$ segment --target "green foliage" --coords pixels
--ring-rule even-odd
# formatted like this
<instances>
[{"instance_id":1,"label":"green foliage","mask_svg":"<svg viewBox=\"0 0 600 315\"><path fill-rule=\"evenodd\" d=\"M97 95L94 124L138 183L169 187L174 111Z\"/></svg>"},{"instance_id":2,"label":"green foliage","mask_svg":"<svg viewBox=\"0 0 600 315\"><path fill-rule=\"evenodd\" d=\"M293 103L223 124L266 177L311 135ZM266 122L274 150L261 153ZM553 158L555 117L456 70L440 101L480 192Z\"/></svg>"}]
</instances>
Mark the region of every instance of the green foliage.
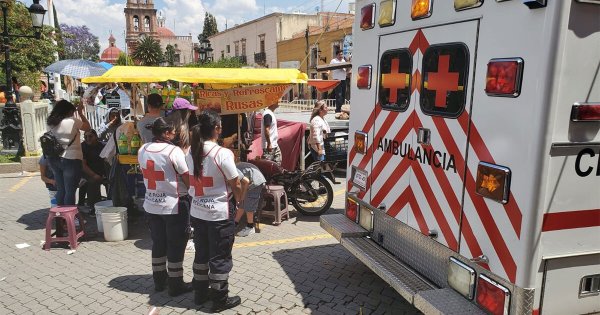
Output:
<instances>
[{"instance_id":1,"label":"green foliage","mask_svg":"<svg viewBox=\"0 0 600 315\"><path fill-rule=\"evenodd\" d=\"M165 56L165 60L168 64L168 66L174 66L175 61L175 57L176 53L174 46L170 44L169 43L166 47Z\"/></svg>"},{"instance_id":2,"label":"green foliage","mask_svg":"<svg viewBox=\"0 0 600 315\"><path fill-rule=\"evenodd\" d=\"M137 61L144 66L157 66L164 61L164 57L160 45L159 41L149 36L144 36L138 41L137 46L133 54L132 53L132 58Z\"/></svg>"},{"instance_id":3,"label":"green foliage","mask_svg":"<svg viewBox=\"0 0 600 315\"><path fill-rule=\"evenodd\" d=\"M240 61L239 58L235 57L230 57L228 58L224 58L217 61L212 61L207 63L201 64L203 63L191 64L187 65L187 67L191 67L214 68L241 68L246 65Z\"/></svg>"},{"instance_id":4,"label":"green foliage","mask_svg":"<svg viewBox=\"0 0 600 315\"><path fill-rule=\"evenodd\" d=\"M208 38L218 33L218 29L216 19L213 15L207 12L206 11L203 29L202 33L198 36L199 40L203 38Z\"/></svg>"},{"instance_id":5,"label":"green foliage","mask_svg":"<svg viewBox=\"0 0 600 315\"><path fill-rule=\"evenodd\" d=\"M118 57L116 61L116 65L123 66L134 66L135 64L132 58L123 52L120 52Z\"/></svg>"},{"instance_id":6,"label":"green foliage","mask_svg":"<svg viewBox=\"0 0 600 315\"><path fill-rule=\"evenodd\" d=\"M27 85L31 87L35 90L39 85L39 79L41 70L55 61L54 55L58 50L57 46L52 43L51 34L54 28L45 26L42 31L41 39L29 38L10 38L10 59L12 67L12 76L16 76L21 85ZM8 12L8 27L10 35L33 35L34 33L29 12L27 8L23 3L11 1L11 6ZM5 70L4 66L5 62L4 54L0 54L0 84L6 84L5 79Z\"/></svg>"},{"instance_id":7,"label":"green foliage","mask_svg":"<svg viewBox=\"0 0 600 315\"><path fill-rule=\"evenodd\" d=\"M1 154L0 157L0 164L7 163L19 163L20 161L20 157L15 155L9 154Z\"/></svg>"}]
</instances>

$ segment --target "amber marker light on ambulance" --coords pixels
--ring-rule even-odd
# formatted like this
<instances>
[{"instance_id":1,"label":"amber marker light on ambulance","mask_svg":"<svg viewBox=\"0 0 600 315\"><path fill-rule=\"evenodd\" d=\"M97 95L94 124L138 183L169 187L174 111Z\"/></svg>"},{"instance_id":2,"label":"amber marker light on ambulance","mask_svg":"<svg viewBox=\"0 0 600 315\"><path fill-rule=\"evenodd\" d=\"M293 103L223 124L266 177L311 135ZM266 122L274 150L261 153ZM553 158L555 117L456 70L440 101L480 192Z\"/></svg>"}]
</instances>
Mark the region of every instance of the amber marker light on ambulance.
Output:
<instances>
[{"instance_id":1,"label":"amber marker light on ambulance","mask_svg":"<svg viewBox=\"0 0 600 315\"><path fill-rule=\"evenodd\" d=\"M370 29L374 27L375 13L375 5L376 4L372 3L361 8L361 19L360 26L362 30L365 30Z\"/></svg>"},{"instance_id":2,"label":"amber marker light on ambulance","mask_svg":"<svg viewBox=\"0 0 600 315\"><path fill-rule=\"evenodd\" d=\"M516 97L520 95L524 61L520 58L503 58L501 59L492 59L488 62L485 92L490 96Z\"/></svg>"},{"instance_id":3,"label":"amber marker light on ambulance","mask_svg":"<svg viewBox=\"0 0 600 315\"><path fill-rule=\"evenodd\" d=\"M380 5L379 16L378 23L380 27L384 27L394 25L395 21L396 9L396 0L381 0Z\"/></svg>"},{"instance_id":4,"label":"amber marker light on ambulance","mask_svg":"<svg viewBox=\"0 0 600 315\"><path fill-rule=\"evenodd\" d=\"M502 166L484 162L480 162L477 169L476 185L475 192L483 197L505 204L508 202L511 173L510 169Z\"/></svg>"},{"instance_id":5,"label":"amber marker light on ambulance","mask_svg":"<svg viewBox=\"0 0 600 315\"><path fill-rule=\"evenodd\" d=\"M361 131L357 131L355 132L354 143L354 149L356 153L362 154L366 154L367 148L366 150L367 144L367 134Z\"/></svg>"},{"instance_id":6,"label":"amber marker light on ambulance","mask_svg":"<svg viewBox=\"0 0 600 315\"><path fill-rule=\"evenodd\" d=\"M356 84L359 89L370 89L371 87L371 80L372 66L368 65L364 65L358 67Z\"/></svg>"},{"instance_id":7,"label":"amber marker light on ambulance","mask_svg":"<svg viewBox=\"0 0 600 315\"><path fill-rule=\"evenodd\" d=\"M483 1L481 0L454 0L454 9L458 11L467 9L474 8L481 6Z\"/></svg>"},{"instance_id":8,"label":"amber marker light on ambulance","mask_svg":"<svg viewBox=\"0 0 600 315\"><path fill-rule=\"evenodd\" d=\"M413 20L425 18L431 16L432 8L432 4L433 0L412 0L411 15L411 17Z\"/></svg>"}]
</instances>

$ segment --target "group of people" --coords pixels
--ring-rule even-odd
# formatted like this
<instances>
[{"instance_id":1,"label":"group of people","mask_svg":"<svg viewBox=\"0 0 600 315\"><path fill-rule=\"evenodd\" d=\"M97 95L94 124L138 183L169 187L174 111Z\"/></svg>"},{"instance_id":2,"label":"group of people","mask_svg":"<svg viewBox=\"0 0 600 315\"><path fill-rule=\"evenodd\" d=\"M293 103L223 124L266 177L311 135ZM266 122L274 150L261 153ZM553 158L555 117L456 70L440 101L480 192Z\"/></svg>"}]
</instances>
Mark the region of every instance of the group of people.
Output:
<instances>
[{"instance_id":1,"label":"group of people","mask_svg":"<svg viewBox=\"0 0 600 315\"><path fill-rule=\"evenodd\" d=\"M168 290L168 295L175 296L194 290L194 303L202 304L212 299L214 311L218 312L241 304L239 296L229 296L228 282L229 274L232 269L232 248L236 230L240 230L237 236L247 236L254 233L254 213L258 210L266 179L254 164L241 162L236 165L233 152L220 144L223 127L220 115L208 109L196 115L197 108L181 97L174 100L172 110L164 115L162 97L156 93L147 96L148 113L135 124L144 144L137 154L146 189L143 206L152 241L152 273L156 291ZM99 134L92 130L81 106L76 106L62 99L55 106L47 120L48 128L65 148L64 153L59 157L49 157L44 163L53 173L52 178L43 173L43 179L49 188L54 185L57 205L74 205L77 186L82 175L87 174L88 182L98 182L101 178L100 165L89 161L89 156L97 156L102 142L113 140L117 127L121 124L119 110L111 111ZM278 144L277 120L274 113L278 105L274 104L264 110L261 128L264 156L281 164L281 151ZM313 111L311 118L311 135L309 141L314 160L324 160L323 140L329 128L324 118L327 112L327 105L321 100ZM186 246L192 229L195 249L193 268L193 280L191 285L183 281L183 260ZM88 199L96 199L99 193L94 187L87 187ZM236 227L245 215L247 224L243 229ZM79 139L80 131L85 132L85 140L82 144Z\"/></svg>"},{"instance_id":2,"label":"group of people","mask_svg":"<svg viewBox=\"0 0 600 315\"><path fill-rule=\"evenodd\" d=\"M223 128L220 115L208 109L195 116L196 108L183 99L176 99L173 107L175 113L183 113L182 109L190 112L191 116L184 114L177 120L169 119L173 113L165 118L157 116L159 98L149 95L149 114L137 123L140 128L151 128L152 138L139 149L138 160L143 173L146 190L144 205L153 243L152 248L152 269L156 292L168 288L169 295L175 296L194 290L194 303L201 305L209 300L213 301L213 311L217 312L240 305L241 299L237 296L229 296L228 280L232 265L232 249L237 223L248 209L256 210L265 181L260 172L254 165L247 163L236 164L233 151L219 145ZM185 248L189 237L189 225L193 228L195 252L193 267L193 280L191 286L183 282L183 261ZM248 235L253 227L248 226L239 233ZM248 215L249 225L252 216Z\"/></svg>"}]
</instances>

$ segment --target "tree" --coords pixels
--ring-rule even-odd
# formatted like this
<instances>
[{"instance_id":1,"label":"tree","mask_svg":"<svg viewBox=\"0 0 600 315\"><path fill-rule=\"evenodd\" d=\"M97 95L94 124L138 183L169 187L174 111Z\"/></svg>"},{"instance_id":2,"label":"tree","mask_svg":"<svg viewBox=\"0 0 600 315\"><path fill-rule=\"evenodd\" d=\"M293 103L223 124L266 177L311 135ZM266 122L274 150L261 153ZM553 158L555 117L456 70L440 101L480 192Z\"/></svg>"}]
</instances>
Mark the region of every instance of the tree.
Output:
<instances>
[{"instance_id":1,"label":"tree","mask_svg":"<svg viewBox=\"0 0 600 315\"><path fill-rule=\"evenodd\" d=\"M203 37L207 39L212 36L218 33L218 29L216 19L213 15L207 12L206 11L203 29L202 33L198 36L198 37L200 41Z\"/></svg>"},{"instance_id":2,"label":"tree","mask_svg":"<svg viewBox=\"0 0 600 315\"><path fill-rule=\"evenodd\" d=\"M120 52L115 64L117 65L124 66L134 66L135 64L132 58L128 55L123 52Z\"/></svg>"},{"instance_id":3,"label":"tree","mask_svg":"<svg viewBox=\"0 0 600 315\"><path fill-rule=\"evenodd\" d=\"M166 45L165 60L167 62L169 66L174 66L175 62L175 58L176 52L174 46L170 44Z\"/></svg>"},{"instance_id":4,"label":"tree","mask_svg":"<svg viewBox=\"0 0 600 315\"><path fill-rule=\"evenodd\" d=\"M245 64L241 62L239 58L237 57L228 57L220 59L217 61L213 61L205 63L201 63L191 64L187 65L187 67L193 67L200 68L198 67L207 68L241 68L246 65Z\"/></svg>"},{"instance_id":5,"label":"tree","mask_svg":"<svg viewBox=\"0 0 600 315\"><path fill-rule=\"evenodd\" d=\"M88 27L84 25L82 26L72 26L65 24L60 24L62 38L64 45L64 50L60 59L86 59L94 61L98 61L99 59L100 46L98 37L91 33Z\"/></svg>"},{"instance_id":6,"label":"tree","mask_svg":"<svg viewBox=\"0 0 600 315\"><path fill-rule=\"evenodd\" d=\"M158 66L163 60L163 55L161 47L159 42L155 39L149 36L143 36L138 42L134 52L131 57L142 65L147 66Z\"/></svg>"},{"instance_id":7,"label":"tree","mask_svg":"<svg viewBox=\"0 0 600 315\"><path fill-rule=\"evenodd\" d=\"M54 62L54 55L58 50L57 46L52 43L51 36L53 28L46 25L42 31L41 39L25 38L10 38L10 58L12 69L12 75L18 78L19 82L23 85L27 85L35 89L39 86L39 82L40 72L47 66ZM32 27L31 18L27 8L23 3L11 1L9 9L7 22L10 33L15 34L33 34L34 32ZM6 84L5 79L5 67L4 69L5 60L3 52L0 56L0 84Z\"/></svg>"}]
</instances>

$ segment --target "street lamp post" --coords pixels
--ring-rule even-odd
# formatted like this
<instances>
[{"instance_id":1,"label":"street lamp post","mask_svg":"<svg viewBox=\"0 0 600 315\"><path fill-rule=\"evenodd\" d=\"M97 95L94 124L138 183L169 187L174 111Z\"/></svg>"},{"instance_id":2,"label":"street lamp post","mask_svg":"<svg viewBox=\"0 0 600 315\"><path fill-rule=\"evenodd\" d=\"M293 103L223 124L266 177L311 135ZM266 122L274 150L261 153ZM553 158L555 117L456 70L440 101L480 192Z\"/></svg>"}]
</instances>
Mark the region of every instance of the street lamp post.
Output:
<instances>
[{"instance_id":1,"label":"street lamp post","mask_svg":"<svg viewBox=\"0 0 600 315\"><path fill-rule=\"evenodd\" d=\"M21 143L21 133L22 129L19 109L13 101L12 69L10 59L10 38L31 38L40 39L43 26L43 22L46 11L43 6L39 4L40 0L33 0L33 4L28 9L31 18L34 31L34 35L15 35L9 33L8 24L8 11L12 1L10 0L0 0L0 6L2 10L3 18L3 30L1 35L3 39L3 47L5 55L5 69L6 89L5 94L6 102L3 111L4 116L0 124L0 129L2 132L4 147L12 147L17 143ZM22 154L23 147L21 144L19 150Z\"/></svg>"},{"instance_id":2,"label":"street lamp post","mask_svg":"<svg viewBox=\"0 0 600 315\"><path fill-rule=\"evenodd\" d=\"M198 51L200 55L200 59L201 63L204 63L212 61L212 53L213 49L211 46L210 42L207 38L201 37L200 43L200 47Z\"/></svg>"}]
</instances>

